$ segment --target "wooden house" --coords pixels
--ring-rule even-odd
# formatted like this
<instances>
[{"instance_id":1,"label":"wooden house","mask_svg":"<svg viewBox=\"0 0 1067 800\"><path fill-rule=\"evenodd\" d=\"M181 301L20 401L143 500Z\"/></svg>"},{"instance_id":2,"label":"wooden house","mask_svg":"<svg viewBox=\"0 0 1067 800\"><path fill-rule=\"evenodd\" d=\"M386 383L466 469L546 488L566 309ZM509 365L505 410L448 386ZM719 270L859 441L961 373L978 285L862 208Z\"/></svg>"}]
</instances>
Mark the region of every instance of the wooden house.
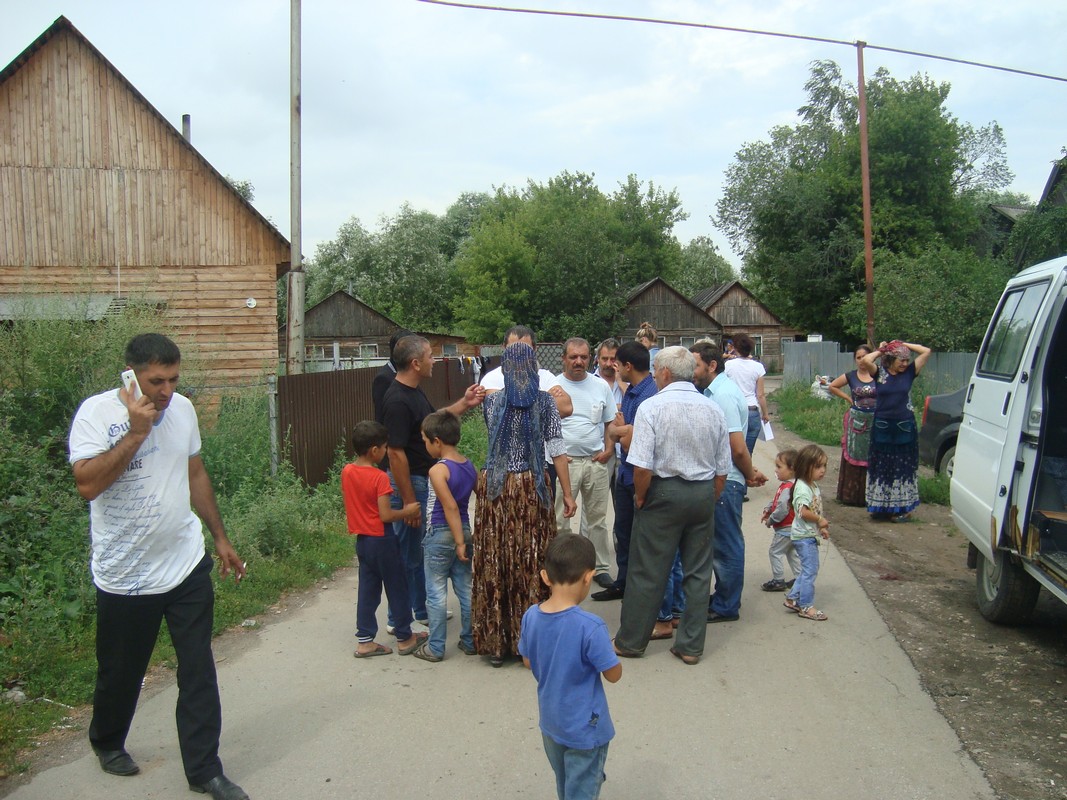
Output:
<instances>
[{"instance_id":1,"label":"wooden house","mask_svg":"<svg viewBox=\"0 0 1067 800\"><path fill-rule=\"evenodd\" d=\"M276 280L288 270L290 243L232 186L66 18L61 17L0 72L0 300L8 315L85 314L86 320L133 302L158 308L187 356L191 350L212 383L247 383L277 369Z\"/></svg>"},{"instance_id":2,"label":"wooden house","mask_svg":"<svg viewBox=\"0 0 1067 800\"><path fill-rule=\"evenodd\" d=\"M332 361L335 355L346 365L353 366L389 357L389 339L401 326L383 314L343 290L338 290L305 312L304 333L306 356L309 362ZM419 331L418 335L423 336L430 341L433 354L438 357L476 355L477 347L466 343L462 337ZM278 346L280 352L284 352L286 337L286 326L282 326L279 332Z\"/></svg>"},{"instance_id":3,"label":"wooden house","mask_svg":"<svg viewBox=\"0 0 1067 800\"><path fill-rule=\"evenodd\" d=\"M781 342L784 334L789 339L796 333L792 329L784 331L782 322L747 289L736 280L704 290L693 297L692 302L706 313L721 323L724 338L729 338L734 334L743 332L749 334L756 342L754 357L763 362L770 372L779 372L783 366Z\"/></svg>"},{"instance_id":4,"label":"wooden house","mask_svg":"<svg viewBox=\"0 0 1067 800\"><path fill-rule=\"evenodd\" d=\"M647 320L658 332L657 344L660 348L674 345L691 346L698 339L709 337L718 341L723 329L717 320L672 287L661 278L657 277L636 287L629 292L624 310L625 326L621 334L624 340L633 339L639 327Z\"/></svg>"}]
</instances>

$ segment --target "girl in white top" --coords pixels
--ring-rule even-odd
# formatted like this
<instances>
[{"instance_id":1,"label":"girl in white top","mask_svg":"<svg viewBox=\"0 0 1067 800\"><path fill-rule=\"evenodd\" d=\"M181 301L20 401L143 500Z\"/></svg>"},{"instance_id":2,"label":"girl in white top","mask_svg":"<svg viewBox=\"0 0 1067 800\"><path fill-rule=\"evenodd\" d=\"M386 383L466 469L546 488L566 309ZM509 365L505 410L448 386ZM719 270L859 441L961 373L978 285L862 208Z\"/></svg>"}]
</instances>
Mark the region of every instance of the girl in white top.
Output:
<instances>
[{"instance_id":1,"label":"girl in white top","mask_svg":"<svg viewBox=\"0 0 1067 800\"><path fill-rule=\"evenodd\" d=\"M739 356L725 361L725 373L742 390L749 410L749 418L746 442L751 455L763 422L769 419L763 379L767 369L761 363L753 358L754 340L748 334L740 333L734 336L734 346Z\"/></svg>"},{"instance_id":2,"label":"girl in white top","mask_svg":"<svg viewBox=\"0 0 1067 800\"><path fill-rule=\"evenodd\" d=\"M828 459L826 453L816 445L808 445L799 452L794 465L795 479L792 496L794 515L791 537L801 563L801 570L792 589L787 594L784 605L805 620L824 621L829 617L814 606L814 583L819 569L818 536L827 539L829 535L829 522L822 514L823 505L818 483L826 474Z\"/></svg>"}]
</instances>

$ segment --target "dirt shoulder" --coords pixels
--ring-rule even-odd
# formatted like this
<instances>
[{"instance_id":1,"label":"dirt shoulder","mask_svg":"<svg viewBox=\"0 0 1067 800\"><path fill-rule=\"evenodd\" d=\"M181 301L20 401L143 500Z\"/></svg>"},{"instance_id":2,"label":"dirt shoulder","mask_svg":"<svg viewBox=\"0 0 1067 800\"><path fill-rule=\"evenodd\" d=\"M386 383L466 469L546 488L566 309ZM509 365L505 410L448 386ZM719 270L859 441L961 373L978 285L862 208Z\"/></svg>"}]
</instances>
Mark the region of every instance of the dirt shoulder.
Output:
<instances>
[{"instance_id":1,"label":"dirt shoulder","mask_svg":"<svg viewBox=\"0 0 1067 800\"><path fill-rule=\"evenodd\" d=\"M954 527L948 506L921 505L910 524L874 523L863 508L846 507L831 499L827 504L832 540L918 671L923 684L1002 798L1067 799L1067 765L1063 756L1067 743L1067 694L1063 691L1067 670L1067 606L1043 593L1032 622L1014 629L991 624L979 615L975 597L975 572L966 567L967 539ZM840 450L825 448L831 457L824 496L835 495ZM808 443L790 432L775 429L778 448L803 446Z\"/></svg>"}]
</instances>

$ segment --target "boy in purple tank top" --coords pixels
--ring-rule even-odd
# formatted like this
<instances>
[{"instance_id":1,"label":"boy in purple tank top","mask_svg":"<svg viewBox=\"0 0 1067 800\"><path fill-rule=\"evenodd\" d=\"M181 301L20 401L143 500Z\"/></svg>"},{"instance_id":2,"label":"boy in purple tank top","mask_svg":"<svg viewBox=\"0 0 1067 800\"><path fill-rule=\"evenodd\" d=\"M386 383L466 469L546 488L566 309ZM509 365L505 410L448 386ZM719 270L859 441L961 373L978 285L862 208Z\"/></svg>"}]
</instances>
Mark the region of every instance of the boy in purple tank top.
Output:
<instances>
[{"instance_id":1,"label":"boy in purple tank top","mask_svg":"<svg viewBox=\"0 0 1067 800\"><path fill-rule=\"evenodd\" d=\"M438 461L429 470L429 495L427 509L427 531L423 544L429 630L429 638L413 653L417 658L430 662L440 662L444 658L447 630L447 586L450 579L460 606L461 631L458 648L467 655L475 655L471 627L471 564L470 557L471 535L468 511L469 500L477 480L477 474L471 462L456 450L462 434L459 418L447 411L439 411L427 416L422 423L422 435L428 453Z\"/></svg>"}]
</instances>

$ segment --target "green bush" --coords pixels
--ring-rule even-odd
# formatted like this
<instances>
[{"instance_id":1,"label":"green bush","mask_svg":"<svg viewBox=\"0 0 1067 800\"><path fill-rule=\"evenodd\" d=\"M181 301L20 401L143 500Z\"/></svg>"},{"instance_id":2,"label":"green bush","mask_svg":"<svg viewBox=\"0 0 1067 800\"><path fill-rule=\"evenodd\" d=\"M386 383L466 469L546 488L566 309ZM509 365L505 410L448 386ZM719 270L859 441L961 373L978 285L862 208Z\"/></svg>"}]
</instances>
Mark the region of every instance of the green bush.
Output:
<instances>
[{"instance_id":1,"label":"green bush","mask_svg":"<svg viewBox=\"0 0 1067 800\"><path fill-rule=\"evenodd\" d=\"M20 683L33 702L18 707L0 704L0 775L21 768L15 761L18 750L57 721L55 702L76 706L90 701L95 673L95 591L89 571L89 525L87 504L77 493L66 456L69 424L80 402L88 396L118 386L127 340L146 329L167 332L152 313L133 312L96 323L57 320L17 322L0 330L0 540L0 684ZM345 531L344 511L335 471L334 480L310 492L286 465L271 478L266 387L229 396L196 398L202 421L202 456L214 483L227 530L249 571L245 582L217 581L215 628L218 632L264 610L289 589L302 588L352 561L352 544ZM173 651L164 627L152 662L172 662ZM183 354L182 385L196 384L196 359Z\"/></svg>"}]
</instances>

